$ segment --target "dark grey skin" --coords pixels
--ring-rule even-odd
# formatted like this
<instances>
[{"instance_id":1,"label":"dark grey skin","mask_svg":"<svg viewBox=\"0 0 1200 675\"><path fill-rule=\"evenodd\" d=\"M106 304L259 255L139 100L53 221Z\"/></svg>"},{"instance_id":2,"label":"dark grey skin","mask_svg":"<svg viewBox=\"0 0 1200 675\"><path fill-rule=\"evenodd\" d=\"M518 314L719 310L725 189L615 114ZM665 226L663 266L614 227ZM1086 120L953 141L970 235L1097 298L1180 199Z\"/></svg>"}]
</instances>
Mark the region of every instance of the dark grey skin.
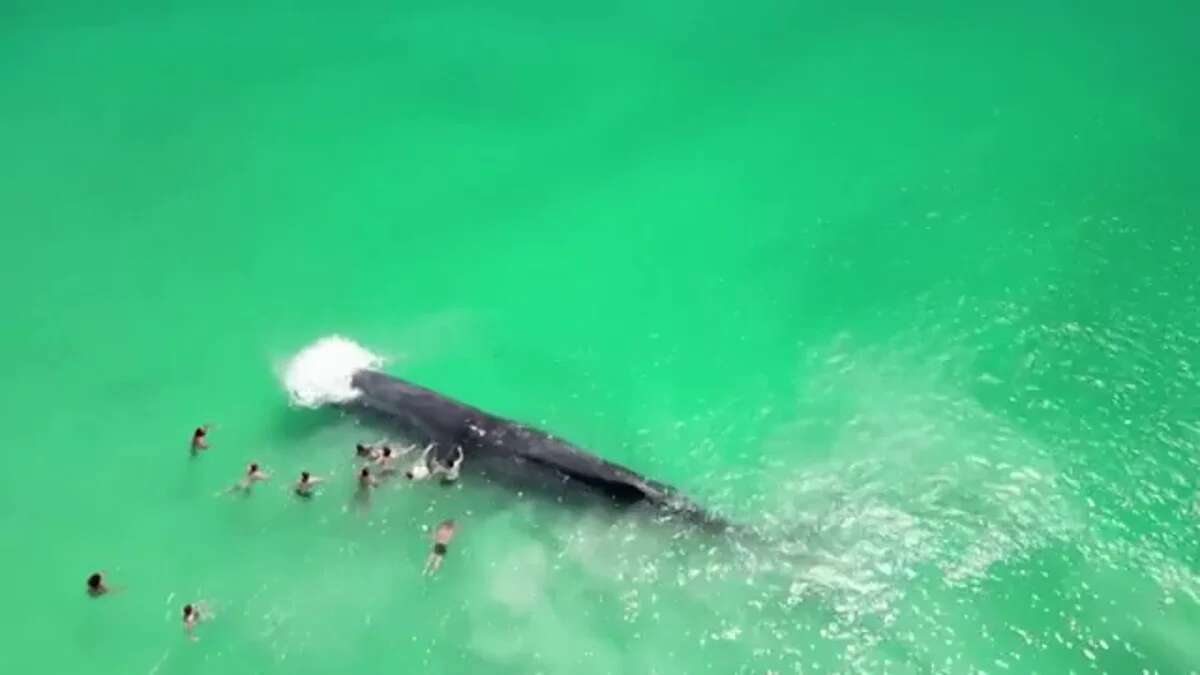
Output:
<instances>
[{"instance_id":1,"label":"dark grey skin","mask_svg":"<svg viewBox=\"0 0 1200 675\"><path fill-rule=\"evenodd\" d=\"M427 389L376 371L362 370L353 375L352 384L362 395L346 406L350 410L380 419L418 443L432 443L430 458L447 466L460 447L464 455L462 469L465 475L478 475L516 490L527 490L573 500L588 494L621 507L645 505L716 531L724 531L729 524L689 500L672 487L647 478L625 467L606 461L546 432L490 414Z\"/></svg>"}]
</instances>

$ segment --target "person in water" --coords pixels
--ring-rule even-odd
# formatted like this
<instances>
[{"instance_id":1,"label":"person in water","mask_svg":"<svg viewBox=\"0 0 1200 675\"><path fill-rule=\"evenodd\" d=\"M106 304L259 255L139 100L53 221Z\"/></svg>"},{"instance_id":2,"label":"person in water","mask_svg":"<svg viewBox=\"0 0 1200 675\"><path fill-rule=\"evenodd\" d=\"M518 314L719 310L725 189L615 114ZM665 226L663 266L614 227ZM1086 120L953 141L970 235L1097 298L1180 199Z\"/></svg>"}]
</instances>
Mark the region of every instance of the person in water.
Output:
<instances>
[{"instance_id":1,"label":"person in water","mask_svg":"<svg viewBox=\"0 0 1200 675\"><path fill-rule=\"evenodd\" d=\"M440 474L443 483L452 483L458 480L459 476L459 470L464 458L464 453L461 446L455 446L455 454L448 467L442 466L435 458L435 472Z\"/></svg>"},{"instance_id":2,"label":"person in water","mask_svg":"<svg viewBox=\"0 0 1200 675\"><path fill-rule=\"evenodd\" d=\"M315 486L324 480L318 477L313 476L307 471L301 471L300 478L295 487L296 494L302 497L311 497L314 493Z\"/></svg>"},{"instance_id":3,"label":"person in water","mask_svg":"<svg viewBox=\"0 0 1200 675\"><path fill-rule=\"evenodd\" d=\"M206 424L195 429L191 442L191 451L196 454L208 449L207 436L210 425Z\"/></svg>"},{"instance_id":4,"label":"person in water","mask_svg":"<svg viewBox=\"0 0 1200 675\"><path fill-rule=\"evenodd\" d=\"M377 462L385 452L390 452L390 447L386 438L372 444L356 443L356 457L372 462Z\"/></svg>"},{"instance_id":5,"label":"person in water","mask_svg":"<svg viewBox=\"0 0 1200 675\"><path fill-rule=\"evenodd\" d=\"M200 608L192 604L186 604L183 609L182 618L186 633L191 640L195 641L199 639L194 632L196 626L207 617L201 614Z\"/></svg>"},{"instance_id":6,"label":"person in water","mask_svg":"<svg viewBox=\"0 0 1200 675\"><path fill-rule=\"evenodd\" d=\"M358 487L361 493L365 493L377 485L377 480L370 472L369 467L363 466L359 473L358 480Z\"/></svg>"},{"instance_id":7,"label":"person in water","mask_svg":"<svg viewBox=\"0 0 1200 675\"><path fill-rule=\"evenodd\" d=\"M445 465L436 457L430 458L431 452L435 446L431 444L425 448L419 461L404 473L409 480L422 480L436 476L441 478L443 483L448 484L457 481L460 468L464 458L464 454L461 446L455 446L454 453L449 465Z\"/></svg>"},{"instance_id":8,"label":"person in water","mask_svg":"<svg viewBox=\"0 0 1200 675\"><path fill-rule=\"evenodd\" d=\"M439 524L434 533L434 543L431 551L427 559L423 574L428 575L433 575L440 569L448 550L448 545L456 533L456 524L453 519L449 519Z\"/></svg>"},{"instance_id":9,"label":"person in water","mask_svg":"<svg viewBox=\"0 0 1200 675\"><path fill-rule=\"evenodd\" d=\"M430 475L429 462L429 456L435 445L431 444L425 447L420 457L404 474L407 479L412 480L423 480Z\"/></svg>"},{"instance_id":10,"label":"person in water","mask_svg":"<svg viewBox=\"0 0 1200 675\"><path fill-rule=\"evenodd\" d=\"M270 478L269 474L263 472L257 463L251 463L248 467L246 475L236 487L244 491L248 492L256 482L264 481Z\"/></svg>"},{"instance_id":11,"label":"person in water","mask_svg":"<svg viewBox=\"0 0 1200 675\"><path fill-rule=\"evenodd\" d=\"M400 458L400 453L396 452L389 445L384 445L378 456L374 460L378 468L381 475L390 475L396 472L396 461Z\"/></svg>"},{"instance_id":12,"label":"person in water","mask_svg":"<svg viewBox=\"0 0 1200 675\"><path fill-rule=\"evenodd\" d=\"M87 592L92 597L99 597L110 592L110 588L105 583L103 572L97 572L90 575L87 580Z\"/></svg>"},{"instance_id":13,"label":"person in water","mask_svg":"<svg viewBox=\"0 0 1200 675\"><path fill-rule=\"evenodd\" d=\"M356 457L370 461L374 461L377 459L379 452L377 448L371 445L356 443Z\"/></svg>"},{"instance_id":14,"label":"person in water","mask_svg":"<svg viewBox=\"0 0 1200 675\"><path fill-rule=\"evenodd\" d=\"M376 478L371 473L369 467L363 466L357 476L357 488L355 492L355 500L360 508L368 508L371 501L371 493L378 483Z\"/></svg>"}]
</instances>

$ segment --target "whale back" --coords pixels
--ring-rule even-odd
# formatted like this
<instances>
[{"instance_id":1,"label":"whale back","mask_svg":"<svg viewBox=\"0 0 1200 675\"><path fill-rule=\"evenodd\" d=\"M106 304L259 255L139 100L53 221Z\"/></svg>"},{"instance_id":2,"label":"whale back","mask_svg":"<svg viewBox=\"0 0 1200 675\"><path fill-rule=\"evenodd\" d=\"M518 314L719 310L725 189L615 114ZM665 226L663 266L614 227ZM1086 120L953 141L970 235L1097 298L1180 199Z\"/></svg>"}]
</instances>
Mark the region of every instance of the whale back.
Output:
<instances>
[{"instance_id":1,"label":"whale back","mask_svg":"<svg viewBox=\"0 0 1200 675\"><path fill-rule=\"evenodd\" d=\"M415 440L434 444L432 456L446 464L459 447L464 453L464 472L476 472L517 487L536 485L569 491L574 487L582 487L620 505L646 503L687 516L706 525L724 525L724 521L711 515L670 486L648 478L624 466L605 460L545 431L491 414L431 390L376 371L364 370L353 375L352 384L360 393L352 405L379 416Z\"/></svg>"}]
</instances>

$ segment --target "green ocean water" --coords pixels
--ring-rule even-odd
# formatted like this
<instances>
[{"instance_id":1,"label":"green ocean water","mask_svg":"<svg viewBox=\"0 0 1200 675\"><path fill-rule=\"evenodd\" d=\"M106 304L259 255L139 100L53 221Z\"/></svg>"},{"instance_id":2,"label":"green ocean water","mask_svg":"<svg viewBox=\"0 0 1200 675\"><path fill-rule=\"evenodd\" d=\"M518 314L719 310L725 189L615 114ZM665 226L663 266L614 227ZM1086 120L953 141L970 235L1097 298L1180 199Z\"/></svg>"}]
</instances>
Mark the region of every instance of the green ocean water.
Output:
<instances>
[{"instance_id":1,"label":"green ocean water","mask_svg":"<svg viewBox=\"0 0 1200 675\"><path fill-rule=\"evenodd\" d=\"M5 3L0 9L0 309L3 578L8 602L0 618L0 673L1086 673L1200 673L1200 478L1200 285L1198 281L1200 4L1182 2L854 3L747 2L463 3ZM352 443L379 435L335 414L291 407L279 378L289 358L317 338L343 334L388 359L387 370L492 411L550 429L603 456L665 481L779 543L741 552L608 510L574 511L467 479L457 488L386 483L365 510L354 506ZM441 574L421 578L429 527L449 516L462 524ZM245 499L219 495L256 459L274 476ZM205 601L216 615L188 642L178 616L185 602ZM289 484L305 468L331 480L315 501L294 499ZM188 435L199 423L213 422L212 452L189 458ZM82 583L97 568L122 592L92 601Z\"/></svg>"}]
</instances>

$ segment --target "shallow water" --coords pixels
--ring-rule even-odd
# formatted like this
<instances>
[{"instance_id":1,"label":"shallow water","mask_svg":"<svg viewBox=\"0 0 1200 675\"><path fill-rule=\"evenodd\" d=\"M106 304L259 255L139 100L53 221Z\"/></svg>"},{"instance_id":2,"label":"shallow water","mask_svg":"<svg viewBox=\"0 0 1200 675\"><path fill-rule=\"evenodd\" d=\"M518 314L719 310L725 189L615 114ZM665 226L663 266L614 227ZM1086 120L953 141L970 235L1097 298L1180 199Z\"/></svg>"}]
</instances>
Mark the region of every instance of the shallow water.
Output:
<instances>
[{"instance_id":1,"label":"shallow water","mask_svg":"<svg viewBox=\"0 0 1200 675\"><path fill-rule=\"evenodd\" d=\"M1200 564L1197 226L1197 8L1185 3L1020 3L996 10L936 2L823 6L760 2L569 5L546 3L366 3L347 10L307 3L191 6L9 3L0 13L0 201L5 207L0 263L3 476L0 510L10 600L0 622L2 672L198 673L571 672L1123 673L1200 671ZM320 336L346 334L387 359L387 370L497 413L531 422L681 489L774 542L742 550L633 515L571 510L467 481L455 489L387 483L364 509L354 502L352 443L377 434L331 412L290 407L279 376L290 357ZM463 524L441 575L421 579L429 527L449 516ZM182 604L202 599L216 615L189 644L178 621ZM220 495L254 459L274 475L247 497ZM331 480L314 501L298 502L288 484L304 468ZM186 437L197 423L214 422L211 453L190 459ZM121 593L90 602L82 580L102 568Z\"/></svg>"}]
</instances>

